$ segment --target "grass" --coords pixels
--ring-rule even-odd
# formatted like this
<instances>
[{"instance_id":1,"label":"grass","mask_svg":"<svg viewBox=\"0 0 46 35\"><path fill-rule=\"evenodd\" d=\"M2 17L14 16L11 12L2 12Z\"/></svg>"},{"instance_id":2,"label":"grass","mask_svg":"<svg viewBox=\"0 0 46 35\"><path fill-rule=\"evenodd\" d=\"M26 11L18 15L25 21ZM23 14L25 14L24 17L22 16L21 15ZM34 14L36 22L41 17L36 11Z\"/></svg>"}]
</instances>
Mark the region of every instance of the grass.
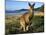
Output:
<instances>
[{"instance_id":1,"label":"grass","mask_svg":"<svg viewBox=\"0 0 46 35\"><path fill-rule=\"evenodd\" d=\"M15 29L20 27L19 21L15 16L13 17L6 17L5 22L5 31L6 35L10 33L18 33L18 31L19 30ZM32 20L32 24L30 25L33 27L29 29L31 30L32 29L33 32L35 33L40 32L44 32L44 16L34 16ZM30 31L30 32L31 32L32 31ZM28 33L28 32L27 31L27 33Z\"/></svg>"},{"instance_id":2,"label":"grass","mask_svg":"<svg viewBox=\"0 0 46 35\"><path fill-rule=\"evenodd\" d=\"M32 25L34 32L44 32L44 17L42 16L43 17L39 16L35 16L34 18L33 16Z\"/></svg>"}]
</instances>

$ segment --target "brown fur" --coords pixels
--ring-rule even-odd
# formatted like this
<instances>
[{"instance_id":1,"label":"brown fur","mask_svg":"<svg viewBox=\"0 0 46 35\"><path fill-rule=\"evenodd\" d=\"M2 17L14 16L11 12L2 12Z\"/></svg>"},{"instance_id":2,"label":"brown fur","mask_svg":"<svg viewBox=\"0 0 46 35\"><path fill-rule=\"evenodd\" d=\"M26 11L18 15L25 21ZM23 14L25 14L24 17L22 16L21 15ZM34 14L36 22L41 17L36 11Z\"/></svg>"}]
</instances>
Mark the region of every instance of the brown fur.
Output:
<instances>
[{"instance_id":1,"label":"brown fur","mask_svg":"<svg viewBox=\"0 0 46 35\"><path fill-rule=\"evenodd\" d=\"M33 7L30 6L30 3L29 6L30 7L29 12L26 13L20 17L20 25L21 25L20 29L23 29L24 33L26 31L28 31L29 23L29 17L32 19L34 12L33 11Z\"/></svg>"}]
</instances>

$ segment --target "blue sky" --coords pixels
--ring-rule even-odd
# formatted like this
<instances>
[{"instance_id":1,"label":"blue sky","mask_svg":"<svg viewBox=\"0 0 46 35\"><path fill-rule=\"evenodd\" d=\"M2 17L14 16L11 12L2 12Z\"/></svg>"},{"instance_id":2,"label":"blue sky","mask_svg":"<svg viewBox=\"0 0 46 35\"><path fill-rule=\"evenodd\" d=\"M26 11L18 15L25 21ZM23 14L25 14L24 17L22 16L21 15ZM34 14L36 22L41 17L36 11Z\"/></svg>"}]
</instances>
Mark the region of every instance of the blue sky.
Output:
<instances>
[{"instance_id":1,"label":"blue sky","mask_svg":"<svg viewBox=\"0 0 46 35\"><path fill-rule=\"evenodd\" d=\"M28 9L28 2L27 1L23 2L11 0L6 0L6 10L15 10L24 9ZM43 5L43 3L41 2L35 2L35 4L34 8L37 8ZM32 1L31 3L33 3Z\"/></svg>"}]
</instances>

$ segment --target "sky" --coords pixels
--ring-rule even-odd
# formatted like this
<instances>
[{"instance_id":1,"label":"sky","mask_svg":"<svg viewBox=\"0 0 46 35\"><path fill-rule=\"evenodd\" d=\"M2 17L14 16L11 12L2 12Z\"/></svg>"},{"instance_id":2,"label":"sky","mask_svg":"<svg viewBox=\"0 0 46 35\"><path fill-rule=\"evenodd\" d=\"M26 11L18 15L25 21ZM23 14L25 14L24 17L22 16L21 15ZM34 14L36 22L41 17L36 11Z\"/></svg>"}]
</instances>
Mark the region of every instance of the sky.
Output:
<instances>
[{"instance_id":1,"label":"sky","mask_svg":"<svg viewBox=\"0 0 46 35\"><path fill-rule=\"evenodd\" d=\"M15 10L24 9L28 9L29 5L28 7L28 1L21 1L23 2L19 1L11 0L6 0L6 10ZM44 4L42 2L35 2L35 6L33 7L36 8L40 7ZM30 2L32 5L34 2Z\"/></svg>"}]
</instances>

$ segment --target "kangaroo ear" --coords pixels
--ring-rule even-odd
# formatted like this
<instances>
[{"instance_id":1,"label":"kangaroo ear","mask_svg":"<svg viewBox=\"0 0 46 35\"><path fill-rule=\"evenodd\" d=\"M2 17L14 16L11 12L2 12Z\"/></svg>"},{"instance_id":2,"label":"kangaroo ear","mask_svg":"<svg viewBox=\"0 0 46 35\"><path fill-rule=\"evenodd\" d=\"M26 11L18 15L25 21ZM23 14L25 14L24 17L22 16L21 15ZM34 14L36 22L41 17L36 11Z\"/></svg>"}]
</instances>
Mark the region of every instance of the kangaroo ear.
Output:
<instances>
[{"instance_id":1,"label":"kangaroo ear","mask_svg":"<svg viewBox=\"0 0 46 35\"><path fill-rule=\"evenodd\" d=\"M32 5L34 8L35 3Z\"/></svg>"},{"instance_id":2,"label":"kangaroo ear","mask_svg":"<svg viewBox=\"0 0 46 35\"><path fill-rule=\"evenodd\" d=\"M29 6L31 6L31 5L28 1Z\"/></svg>"}]
</instances>

